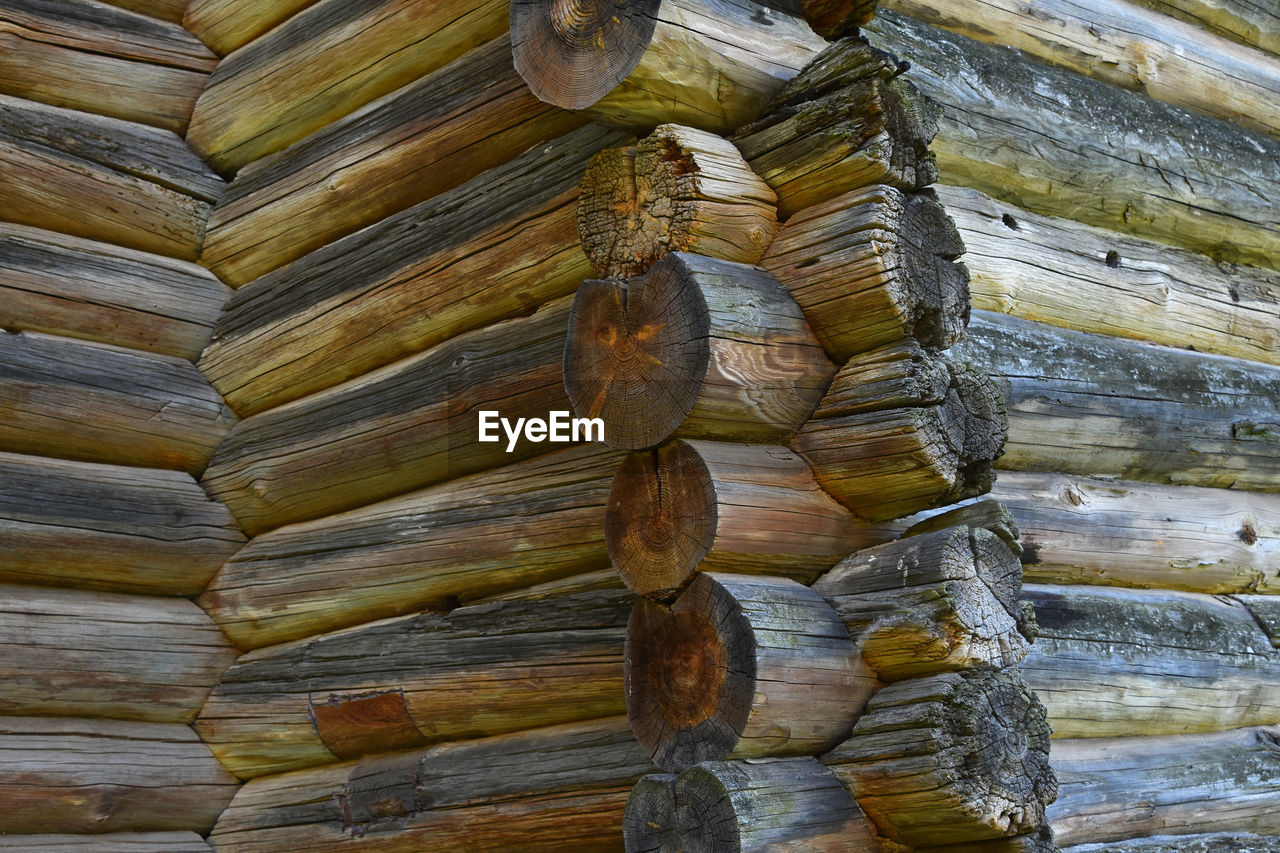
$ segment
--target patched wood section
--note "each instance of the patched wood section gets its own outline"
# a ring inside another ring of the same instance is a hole
[[[224,56],[256,39],[302,10],[314,4],[317,0],[275,0],[269,4],[251,0],[192,0],[185,4],[185,13],[180,8],[179,16],[185,28],[196,36],[220,56]]]

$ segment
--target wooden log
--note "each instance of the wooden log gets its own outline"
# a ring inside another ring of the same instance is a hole
[[[817,54],[823,44],[801,20],[746,0],[648,0],[635,9],[618,0],[583,0],[570,4],[546,0],[512,0],[510,22],[515,67],[534,94],[545,101],[570,110],[585,110],[607,122],[636,131],[669,121],[715,132],[728,131],[757,117],[773,95]]]
[[[1246,606],[1228,599],[1186,593],[1069,586],[1027,585],[1023,592],[1036,608],[1038,637],[1023,665],[1024,676],[1045,705],[1056,738],[1181,734],[1280,723],[1280,658]]]
[[[581,593],[608,590],[621,590],[626,588],[616,571],[611,567],[585,572],[554,580],[523,586],[515,589],[476,598],[474,604],[510,601],[527,601],[542,600]]]
[[[1149,836],[1236,832],[1280,835],[1280,732],[1272,726],[1209,734],[1057,740],[1053,746],[1053,765],[1060,782],[1058,801],[1049,807],[1048,814],[1059,844],[1108,843]]]
[[[1280,598],[1274,598],[1268,595],[1243,595],[1234,597],[1247,608],[1270,639],[1273,646],[1280,649]]]
[[[674,124],[662,124],[635,145],[605,150],[592,159],[582,179],[577,215],[581,242],[599,278],[625,278],[641,275],[665,255],[673,251],[686,252],[747,264],[759,262],[777,232],[776,194],[751,170],[733,144],[714,134]]]
[[[0,814],[0,839],[9,834],[38,833],[90,833],[191,831],[206,834],[236,792],[237,782],[217,761],[187,725],[29,717],[0,717],[0,794],[7,806]]]
[[[1011,470],[1052,471],[1107,478],[1264,491],[1280,491],[1280,427],[1273,402],[1280,394],[1280,368],[1186,351],[1149,346],[1110,337],[1067,331],[998,314],[974,311],[968,336],[951,351],[991,375],[1005,397],[1009,419],[1009,436],[1000,466]]]
[[[1280,849],[1280,836],[1262,836],[1244,833],[1214,833],[1179,836],[1165,835],[1126,841],[1076,845],[1065,850],[1061,853],[1277,853]]]
[[[1202,255],[1061,218],[1040,215],[969,189],[939,185],[935,188],[964,241],[974,307],[1088,332],[1137,339],[1275,364],[1280,363],[1280,274],[1266,269],[1214,262]]]
[[[625,584],[638,594],[657,599],[674,598],[699,571],[781,575],[809,584],[852,550],[881,542],[892,536],[889,531],[857,523],[851,514],[822,490],[804,460],[782,447],[677,439],[654,450],[632,453],[618,470],[611,489],[605,519],[605,536],[611,560]]]
[[[1006,427],[1004,404],[995,385],[973,367],[944,360],[923,350],[912,338],[853,357],[836,376],[813,418],[802,427],[790,445],[810,463],[819,484],[857,515],[870,520],[889,519],[989,492],[994,476],[991,466],[1002,451]]]
[[[138,350],[195,360],[211,337],[214,326],[231,292],[206,270],[194,264],[15,224],[0,223],[0,327],[12,331],[36,331],[96,341]]]
[[[222,193],[223,183],[170,131],[0,95],[0,201],[8,221],[116,244],[192,261],[199,255],[212,205]]]
[[[832,44],[779,92],[763,117],[739,129],[730,137],[752,167],[777,193],[779,214],[784,220],[803,208],[823,202],[862,187],[885,183],[907,193],[922,188],[937,179],[937,169],[928,147],[938,128],[940,109],[899,76],[907,67],[891,54],[873,48],[859,37]]]
[[[1280,11],[1248,0],[1135,0],[1138,4],[1183,20],[1247,45],[1280,55]]]
[[[758,268],[684,253],[672,253],[637,279],[584,281],[574,301],[564,358],[564,385],[577,416],[604,420],[604,442],[624,450],[653,447],[671,436],[768,443],[784,441],[809,418],[835,372],[794,301],[777,281]]]
[[[1004,504],[997,500],[986,499],[957,506],[915,522],[902,533],[903,538],[927,533],[931,533],[962,525],[974,528],[986,529],[1000,538],[1013,554],[1021,558],[1025,552],[1020,540],[1021,532],[1014,515]]]
[[[236,418],[194,367],[186,361],[131,352],[30,333],[0,334],[0,450],[85,461],[182,470],[199,475]]]
[[[469,179],[586,124],[589,118],[543,104],[531,95],[511,66],[510,43],[504,34],[466,53],[455,61],[286,149],[242,169],[213,213],[202,261],[235,288],[285,263],[413,205],[457,187]],[[280,33],[305,16],[323,10],[333,2],[318,5],[273,33]],[[243,103],[234,105],[233,116],[245,116]],[[506,4],[486,0],[485,8]],[[465,15],[457,23],[462,27],[471,17]],[[318,97],[317,103],[330,104],[328,97]]]
[[[626,140],[620,133],[591,124],[473,178],[459,187],[352,234],[269,273],[236,291],[199,366],[235,409],[246,416],[323,389],[492,322],[526,314],[536,306],[572,294],[591,271],[575,226],[575,202],[583,170],[597,150]],[[351,335],[347,328],[377,327],[377,335]]]
[[[158,832],[152,833],[64,834],[10,835],[0,836],[0,850],[58,853],[69,850],[73,853],[212,853],[212,849],[199,834],[192,832]]]
[[[912,59],[912,83],[943,106],[943,119],[933,146],[944,181],[971,187],[1041,214],[1061,216],[1191,249],[1222,261],[1276,268],[1280,254],[1280,213],[1266,200],[1280,184],[1280,139],[1188,112],[1160,101],[946,32],[883,10],[868,31],[875,45]]]
[[[109,5],[129,10],[165,21],[181,24],[186,3],[185,0],[102,0]]]
[[[474,605],[443,614],[423,613],[275,646],[244,655],[227,672],[202,709],[195,728],[224,766],[243,779],[372,754],[624,713],[622,669],[624,635],[632,597],[619,589],[540,600]]]
[[[790,579],[701,572],[672,606],[639,598],[628,626],[625,656],[626,704],[633,731],[656,765],[667,772],[681,772],[699,762],[724,759],[816,755],[843,741],[877,684],[839,618],[816,593]]]
[[[1035,832],[1010,838],[994,840],[972,842],[919,849],[920,853],[1063,853],[1054,841],[1051,827],[1046,824],[1042,826]]]
[[[190,723],[227,666],[235,660],[235,652],[209,617],[187,599],[6,585],[0,587],[0,713],[16,716],[64,716],[101,717],[162,723]]]
[[[1017,557],[997,535],[985,529],[962,526],[923,534],[858,551],[817,580],[812,587],[836,610],[858,645],[864,660],[882,681],[896,681],[943,672],[986,667],[1003,668],[1017,665],[1028,653],[1033,628],[1020,603],[1021,567]]]
[[[640,779],[628,800],[623,826],[626,849],[632,853],[657,853],[672,850],[736,851],[744,853],[777,853],[784,851],[815,853],[845,853],[852,850],[880,850],[873,826],[834,775],[813,758],[702,762],[679,775],[653,774]]]
[[[179,472],[110,466],[0,453],[0,582],[61,585],[126,592],[177,595],[197,595],[222,565],[245,541],[224,505],[209,499],[189,475]]]
[[[839,363],[857,354],[910,337],[927,347],[946,348],[962,338],[969,315],[968,274],[964,264],[955,262],[965,250],[955,227],[931,190],[905,195],[892,187],[878,185],[845,194],[808,208],[791,217],[760,263],[790,291],[829,355]]]
[[[184,27],[220,56],[224,56],[256,39],[314,3],[318,0],[278,0],[270,4],[259,3],[254,0],[191,0],[179,14]]]
[[[424,609],[446,609],[456,603],[609,567],[603,525],[607,493],[621,455],[596,446],[572,448],[437,486],[347,514],[293,526],[258,537],[225,564],[200,601],[237,646],[252,648]]]
[[[308,853],[374,846],[389,853],[420,853],[425,850],[474,851],[527,851],[553,853],[567,849],[621,851],[620,827],[628,791],[651,766],[620,716],[591,722],[557,726],[363,759],[359,761],[266,777],[249,782],[219,819],[209,843],[221,853]]]
[[[799,0],[805,19],[818,34],[829,40],[835,40],[850,34],[857,35],[857,29],[871,20],[875,13],[879,0]]]
[[[948,673],[891,684],[873,697],[850,739],[822,758],[848,788],[885,837],[916,847],[1003,838],[1034,831],[1044,818],[1046,805],[1054,800],[1058,785],[1049,764],[1049,730],[1042,707],[1029,687],[1013,672],[976,671]]]
[[[0,7],[0,93],[165,128],[180,134],[184,131],[197,98],[218,58],[181,26],[88,0],[4,0]]]

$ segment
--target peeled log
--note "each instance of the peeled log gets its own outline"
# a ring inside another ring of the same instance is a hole
[[[21,851],[28,853],[212,853],[212,849],[200,835],[194,832],[158,832],[148,833],[68,834],[0,835],[0,850]]]
[[[1233,597],[1248,608],[1260,626],[1270,639],[1273,646],[1280,649],[1280,597],[1275,597],[1268,595],[1241,595]]]
[[[622,829],[628,853],[666,853],[691,849],[711,853],[841,853],[880,850],[874,828],[835,776],[813,758],[702,762],[678,776],[653,774],[640,779],[628,800]]]
[[[1244,44],[1255,47],[1275,55],[1280,55],[1280,10],[1249,0],[1136,0],[1139,4],[1194,24]]]
[[[711,133],[666,123],[631,147],[607,149],[592,159],[582,180],[577,216],[582,245],[600,278],[622,278],[640,275],[669,252],[687,252],[748,264],[758,263],[777,232],[776,194],[752,171],[734,145]]]
[[[816,593],[789,579],[703,572],[671,607],[639,598],[628,626],[625,671],[628,716],[637,739],[659,767],[669,772],[682,772],[702,760],[817,755],[846,738],[854,720],[877,685],[839,618]]]
[[[545,0],[512,0],[510,21],[515,67],[535,95],[547,102],[571,110],[583,110],[619,126],[637,130],[670,121],[716,132],[728,131],[758,116],[771,97],[812,59],[823,44],[801,20],[746,0],[646,0],[636,5],[620,0],[578,0],[568,3]]]
[[[956,228],[932,191],[904,194],[892,187],[880,185],[853,191],[805,209],[788,220],[760,263],[788,289],[831,358],[840,363],[857,354],[913,336],[923,346],[944,349],[960,340],[969,318],[968,273],[964,264],[955,262],[966,251]]]
[[[1054,841],[1052,830],[1047,824],[1040,827],[1036,832],[1011,838],[985,841],[980,841],[926,848],[919,848],[919,853],[1063,853]]]
[[[314,4],[317,0],[276,0],[268,5],[254,0],[191,0],[179,14],[183,26],[219,55],[224,56],[252,41],[307,7]]]
[[[674,597],[699,570],[784,575],[808,584],[850,551],[886,539],[892,534],[856,522],[850,513],[821,490],[804,460],[782,447],[678,439],[653,450],[631,453],[615,475],[605,519],[605,534],[611,560],[626,585],[636,593],[660,600]]]
[[[1029,687],[1013,672],[977,671],[937,675],[895,683],[875,694],[849,739],[823,758],[883,833],[893,840],[918,847],[1002,838],[1035,831],[1045,817],[1045,806],[1054,800],[1058,786],[1049,764],[1050,732],[1042,707]]]
[[[1181,836],[1164,835],[1127,841],[1077,845],[1062,851],[1062,853],[1280,853],[1280,836],[1262,836],[1244,833],[1217,833]]]
[[[621,449],[647,449],[672,436],[766,443],[782,442],[810,417],[834,371],[793,300],[776,280],[758,268],[676,252],[664,258],[638,279],[584,281],[574,301],[564,358],[564,384],[577,416],[604,419],[604,441]]]

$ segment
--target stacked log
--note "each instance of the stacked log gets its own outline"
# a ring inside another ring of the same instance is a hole
[[[269,6],[244,0],[193,0],[177,10],[178,18],[186,30],[195,35],[219,56],[224,56],[247,44],[310,5],[317,0],[279,0]],[[122,0],[122,2],[147,2],[147,0]]]

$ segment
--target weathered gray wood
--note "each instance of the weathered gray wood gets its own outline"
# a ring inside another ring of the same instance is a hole
[[[211,337],[214,326],[231,292],[210,273],[195,264],[11,223],[0,223],[0,328],[62,335],[195,360]]]
[[[269,4],[254,0],[192,0],[185,4],[185,13],[179,9],[179,16],[185,28],[196,36],[220,56],[224,56],[256,39],[302,10],[314,4],[318,0],[275,0]]]
[[[607,590],[621,590],[625,588],[616,570],[608,567],[517,588],[476,598],[474,604],[510,601],[541,600],[587,592]]]
[[[186,361],[28,333],[0,332],[0,450],[94,462],[175,469],[198,475],[235,421],[234,415],[195,367]]]
[[[206,834],[236,791],[237,783],[187,725],[27,717],[0,717],[0,794],[7,806],[0,813],[0,839],[9,834],[189,831]]]
[[[1009,437],[999,467],[1015,470],[1048,471],[1152,482],[1271,491],[1280,491],[1280,420],[1275,403],[1280,397],[1280,367],[1151,346],[1108,337],[1063,330],[997,314],[974,311],[968,336],[951,351],[956,357],[969,360],[992,377],[1004,394],[1009,416]]]
[[[986,499],[975,502],[962,504],[916,521],[901,534],[906,537],[935,532],[962,525],[974,528],[982,528],[996,534],[1015,555],[1022,557],[1024,550],[1019,540],[1021,533],[1015,518],[1008,508],[997,500]]]
[[[0,95],[0,202],[8,221],[118,244],[145,251],[191,260],[199,255],[212,205],[221,195],[223,184],[173,132]]]
[[[66,850],[75,853],[211,853],[212,849],[199,834],[191,832],[121,833],[69,835],[65,834],[9,835],[0,836],[0,850],[21,851],[28,853],[61,853]]]
[[[1245,606],[1252,614],[1264,632],[1268,636],[1275,647],[1280,648],[1280,597],[1274,597],[1267,595],[1242,595],[1233,597]]]
[[[260,536],[226,563],[200,600],[227,634],[242,648],[252,648],[424,609],[442,609],[455,603],[571,576],[608,565],[603,526],[607,494],[621,455],[595,445],[561,451],[434,487],[341,516],[292,526]]]
[[[1066,849],[1061,853],[1275,853],[1280,850],[1280,836],[1264,836],[1242,833],[1216,833],[1179,836],[1165,835],[1126,841],[1076,845]]]
[[[1259,0],[1135,0],[1139,4],[1173,16],[1246,44],[1280,55],[1280,11]]]
[[[597,150],[626,140],[620,133],[589,125],[473,178],[455,189],[363,229],[269,273],[236,291],[217,327],[214,340],[200,361],[201,369],[238,412],[245,416],[323,389],[492,322],[525,314],[542,303],[572,294],[592,272],[575,227],[575,202],[584,168]],[[377,328],[377,334],[352,335],[350,328]]]
[[[1213,734],[1057,740],[1053,744],[1052,762],[1060,783],[1058,800],[1047,812],[1059,844],[1108,843],[1150,836],[1233,832],[1280,836],[1280,730],[1263,726]]]

